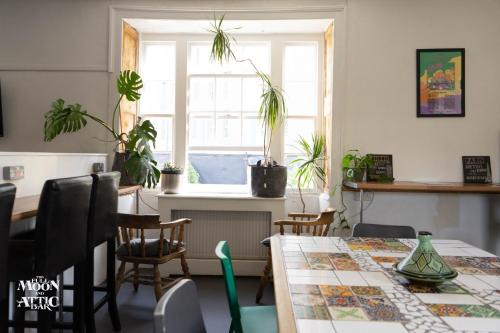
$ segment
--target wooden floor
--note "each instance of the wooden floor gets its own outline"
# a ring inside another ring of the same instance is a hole
[[[127,283],[123,285],[118,296],[118,303],[123,333],[149,332],[153,333],[153,319],[152,314],[156,303],[152,287],[141,285],[138,292],[134,292],[131,284]],[[230,318],[225,289],[222,277],[202,276],[192,277],[198,288],[202,310],[206,326],[209,333],[215,333],[228,332],[230,323]],[[241,277],[236,280],[238,291],[240,306],[255,306],[255,295],[259,282],[259,278],[255,277]],[[105,306],[96,314],[96,324],[98,333],[113,332],[111,324],[107,312],[107,307]],[[266,291],[262,300],[262,303],[267,305],[274,304],[274,296],[272,284],[270,284]]]

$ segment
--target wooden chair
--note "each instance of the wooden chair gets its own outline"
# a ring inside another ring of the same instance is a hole
[[[327,236],[331,225],[333,223],[335,210],[336,209],[330,208],[319,214],[305,213],[289,213],[288,215],[292,220],[279,220],[274,222],[274,225],[279,226],[281,235],[285,235],[285,227],[290,225],[292,233],[299,236],[305,233],[312,236],[319,236],[323,237]],[[268,248],[268,256],[267,260],[256,296],[256,303],[259,303],[263,295],[264,290],[267,285],[272,279],[271,275],[272,267],[272,258],[271,253],[270,238],[266,238],[260,243]]]
[[[149,215],[117,214],[117,224],[119,231],[117,257],[121,262],[117,276],[116,287],[118,292],[121,285],[125,281],[133,283],[135,291],[140,284],[153,285],[155,294],[157,301],[161,298],[164,290],[174,285],[184,277],[189,278],[190,276],[189,269],[185,257],[186,248],[183,242],[184,230],[185,225],[191,223],[191,220],[185,218],[169,222],[160,222],[159,215]],[[185,276],[176,279],[170,278],[163,278],[160,276],[159,265],[180,257],[182,269]],[[145,238],[145,230],[160,230],[159,238],[153,239],[149,239]],[[153,275],[142,274],[139,269],[139,265],[153,265]],[[126,263],[132,263],[134,267],[125,273]]]

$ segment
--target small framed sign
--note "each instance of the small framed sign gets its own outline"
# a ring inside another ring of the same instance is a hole
[[[393,174],[393,168],[392,155],[382,154],[369,154],[373,163],[367,170],[367,181],[378,182],[390,182],[394,181]]]
[[[462,156],[463,170],[464,183],[492,183],[491,167],[490,160],[490,156]]]

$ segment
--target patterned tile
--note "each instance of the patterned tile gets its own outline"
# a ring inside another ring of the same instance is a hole
[[[301,294],[320,295],[320,290],[319,286],[315,285],[306,285],[294,284],[289,286],[290,288],[290,292],[293,294],[297,294],[295,293]]]
[[[329,257],[336,270],[358,271],[360,270],[360,269],[357,263],[353,260],[349,254],[345,253],[331,253],[330,252]]]
[[[370,287],[356,286],[352,286],[351,289],[354,293],[355,294],[359,296],[384,296],[383,292],[380,288],[376,287]]]
[[[320,285],[319,287],[321,291],[322,294],[326,297],[336,297],[341,296],[343,297],[354,296],[354,294],[350,288],[345,286],[338,286],[324,285]]]
[[[328,307],[330,314],[333,320],[369,320],[368,316],[367,316],[361,308],[355,307],[335,307],[332,306]]]
[[[318,306],[326,304],[324,298],[320,295],[297,294],[296,294],[292,294],[292,301],[294,305],[299,305]]]
[[[488,318],[500,318],[500,311],[488,305],[471,305],[449,304],[431,304],[427,305],[432,312],[437,315],[441,317],[465,317]]]
[[[404,319],[403,315],[399,311],[397,307],[386,297],[370,297],[360,296],[358,298],[362,305],[364,310],[372,321],[403,321]]]
[[[330,317],[328,309],[326,306],[310,306],[298,305],[294,305],[293,307],[296,319],[309,319],[328,320],[331,318]]]
[[[361,306],[359,301],[357,297],[349,296],[325,296],[325,299],[328,306],[343,307],[359,307]]]
[[[427,286],[405,282],[401,284],[406,287],[410,292],[415,293],[436,293],[457,294],[468,294],[467,290],[452,282],[447,282],[437,286]]]

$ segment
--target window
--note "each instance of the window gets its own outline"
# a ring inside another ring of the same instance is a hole
[[[285,128],[285,135],[284,160],[286,165],[301,155],[297,147],[297,143],[300,135],[310,142],[312,133],[317,132],[319,128],[318,93],[318,44],[314,42],[307,43],[291,43],[285,44],[283,51],[283,87],[286,99],[288,111],[288,116]],[[290,187],[296,187],[297,183],[295,177],[296,171],[296,167],[289,167],[288,181]]]
[[[257,116],[262,90],[261,80],[257,77],[253,68],[248,62],[241,62],[233,61],[223,65],[210,61],[210,43],[199,43],[188,43],[188,103],[187,107],[188,125],[188,159],[190,171],[189,183],[236,185],[246,185],[248,181],[247,176],[247,165],[261,158],[263,130],[258,121]],[[238,59],[252,58],[257,67],[262,71],[269,73],[270,53],[269,43],[263,42],[252,42],[250,43],[239,43],[233,50]]]
[[[154,154],[160,168],[164,163],[172,160],[173,144],[173,124],[175,112],[175,43],[168,43],[144,42],[142,46],[142,51],[140,71],[143,79],[144,85],[140,102],[140,114],[141,118],[150,120],[157,131],[156,147],[154,149]]]

